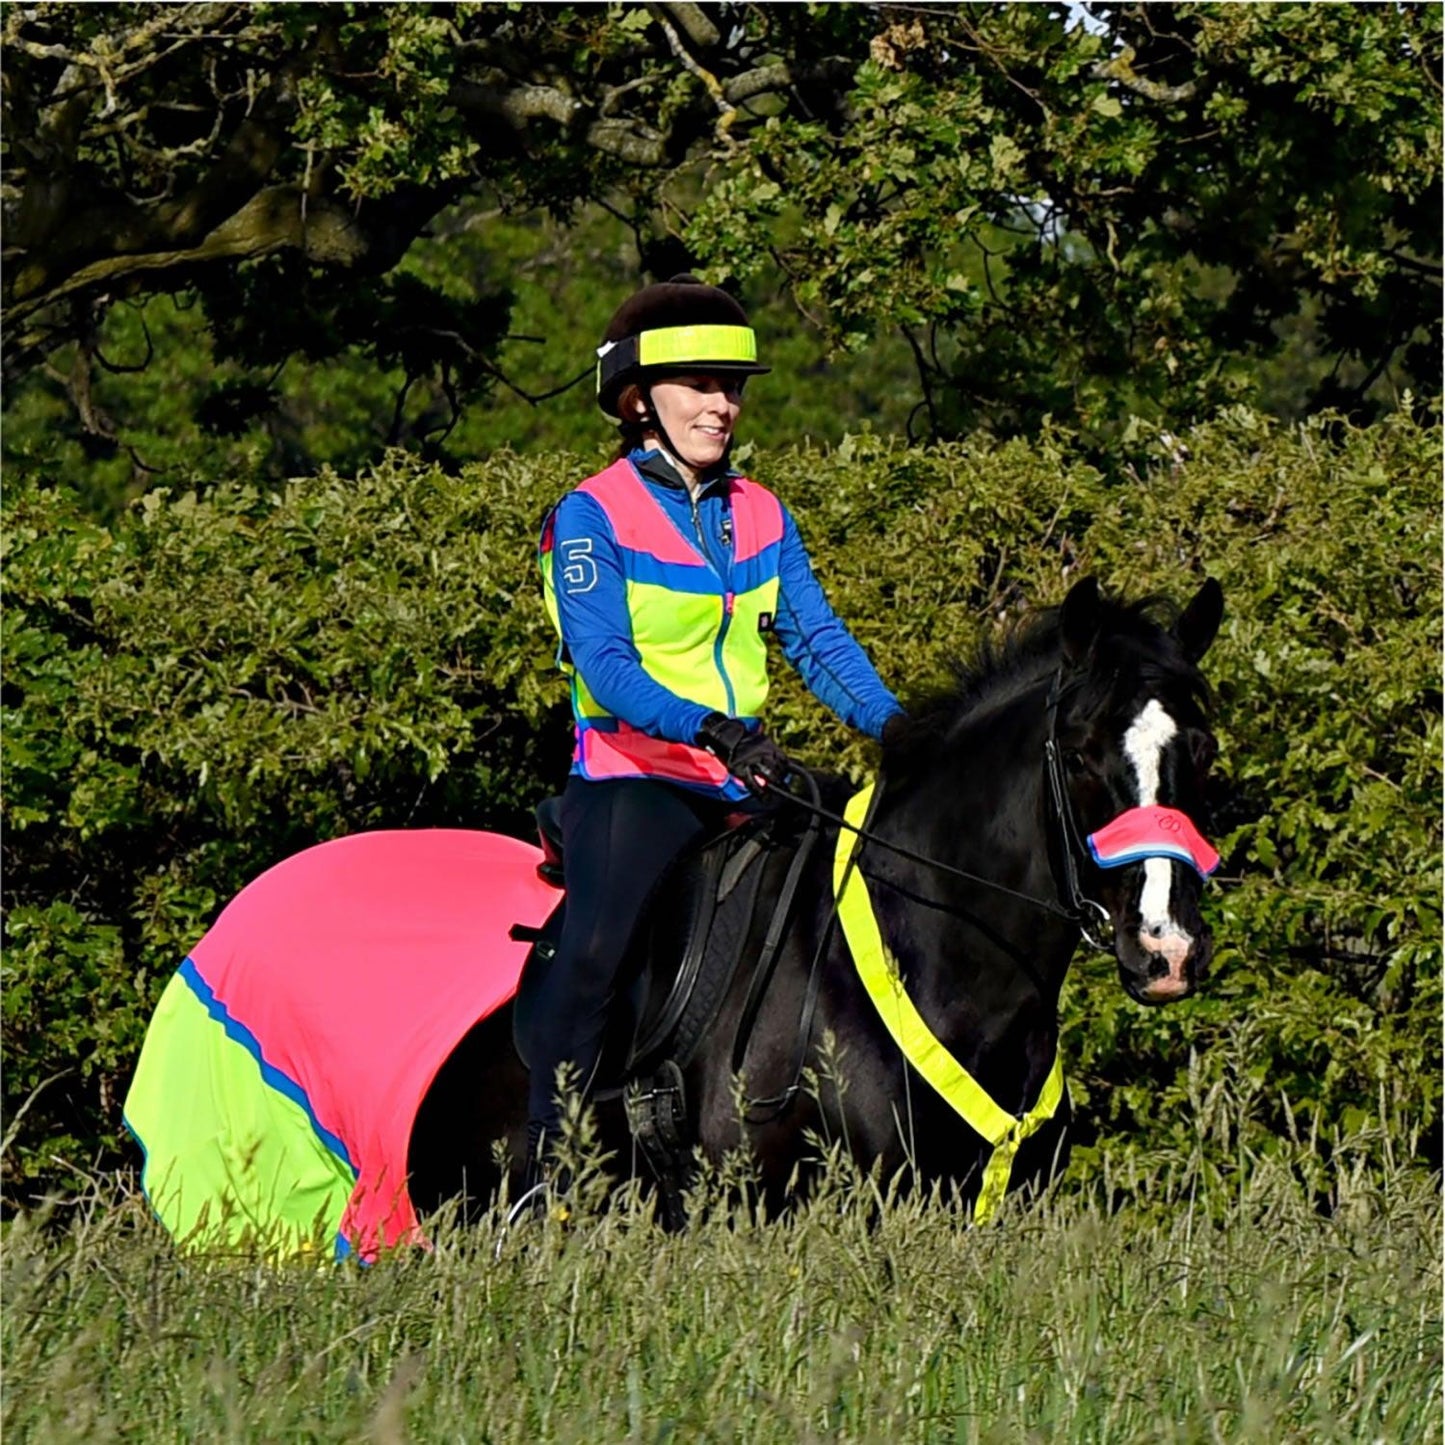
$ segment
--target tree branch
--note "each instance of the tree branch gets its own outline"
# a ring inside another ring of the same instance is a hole
[[[383,228],[368,226],[358,211],[327,197],[307,198],[298,186],[286,185],[264,189],[194,245],[162,250],[106,256],[78,269],[60,283],[12,304],[9,318],[12,324],[79,292],[145,272],[170,269],[223,260],[255,259],[294,247],[315,263],[355,268],[375,259],[375,251],[390,257],[398,240]],[[415,228],[399,221],[394,196],[387,214],[390,230],[407,239]],[[446,201],[446,192],[417,192],[419,198],[430,195],[432,200],[413,207],[430,215]]]
[[[729,100],[722,85],[714,74],[701,65],[687,50],[667,14],[668,7],[661,4],[651,4],[648,8],[666,36],[673,54],[688,71],[704,85],[720,114],[715,130],[715,138],[730,150],[737,147],[729,133],[737,115],[737,109]]]
[[[571,135],[583,123],[591,107],[555,87],[533,84],[504,89],[475,80],[454,82],[448,97],[464,115],[503,119],[519,136],[526,133],[530,120],[551,119]],[[581,130],[580,139],[593,148],[643,168],[658,168],[668,164],[665,137],[643,123],[608,116],[609,107],[623,86],[605,90],[598,109],[598,117]]]
[[[704,51],[715,47],[721,40],[721,33],[696,3],[666,3],[654,8],[664,10],[676,25],[684,31],[693,45]]]
[[[595,373],[595,366],[590,364],[571,379],[540,394],[531,394],[516,384],[488,357],[479,352],[458,332],[448,329],[419,326],[404,328],[405,331],[427,335],[448,341],[462,354],[492,375],[519,398],[534,405],[566,392]]]
[[[757,67],[723,82],[725,98],[736,106],[761,94],[782,92],[797,84],[812,81],[839,83],[851,77],[858,66],[854,62],[835,55],[806,66],[792,66],[785,62],[777,62]]]
[[[1383,252],[1400,266],[1436,280],[1442,277],[1442,267],[1440,263],[1431,263],[1409,256],[1397,248],[1386,248]]]
[[[1138,75],[1132,68],[1136,52],[1128,45],[1117,55],[1096,64],[1091,73],[1095,78],[1114,81],[1133,93],[1153,102],[1164,104],[1183,104],[1195,98],[1200,88],[1197,79],[1173,86],[1164,85]]]
[[[585,138],[589,146],[641,168],[654,169],[665,167],[668,163],[665,136],[640,122],[628,123],[613,119],[599,119],[588,128]]]

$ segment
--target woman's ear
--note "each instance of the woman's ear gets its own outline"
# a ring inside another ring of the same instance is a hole
[[[640,425],[648,423],[651,419],[640,388],[635,384],[629,384],[622,389],[618,399],[618,415],[622,422]]]

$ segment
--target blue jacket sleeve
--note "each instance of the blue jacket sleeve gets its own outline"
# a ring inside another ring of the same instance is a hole
[[[797,526],[786,506],[780,565],[780,590],[775,629],[787,657],[813,693],[848,724],[876,738],[889,718],[902,710],[895,696],[884,684],[863,650],[834,612],[815,577]]]
[[[572,492],[559,503],[554,520],[554,579],[562,639],[574,667],[597,702],[615,716],[646,733],[670,741],[691,743],[709,710],[664,688],[644,670],[632,639],[624,573],[615,535],[601,506],[584,493]]]

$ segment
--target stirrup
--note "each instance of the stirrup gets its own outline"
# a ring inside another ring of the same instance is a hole
[[[572,1209],[560,1200],[554,1205],[552,1201],[554,1190],[551,1182],[544,1179],[526,1189],[509,1209],[502,1223],[493,1252],[494,1263],[500,1261],[506,1241],[517,1227],[530,1220],[541,1221],[553,1220],[564,1225],[571,1221]]]
[[[509,1231],[522,1220],[543,1212],[539,1207],[545,1205],[550,1195],[550,1185],[545,1179],[529,1187],[513,1204],[506,1215],[503,1227],[504,1231]]]
[[[626,1116],[633,1139],[657,1182],[663,1227],[670,1232],[678,1232],[688,1223],[683,1194],[690,1159],[684,1086],[681,1071],[675,1061],[668,1058],[647,1080],[634,1083],[625,1096]]]

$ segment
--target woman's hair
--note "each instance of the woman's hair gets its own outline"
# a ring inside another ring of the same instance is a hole
[[[647,417],[647,408],[640,385],[629,382],[618,395],[617,409],[620,420],[618,428],[619,442],[618,457],[624,457],[643,443],[645,426],[641,418]]]

